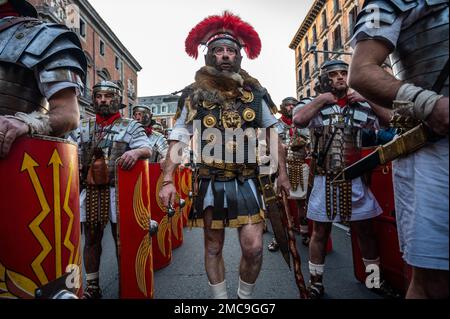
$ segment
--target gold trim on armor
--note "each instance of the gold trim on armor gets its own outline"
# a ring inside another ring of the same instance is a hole
[[[239,228],[245,225],[252,224],[258,224],[264,222],[264,217],[265,213],[264,210],[260,210],[260,212],[256,214],[248,216],[238,216],[237,218],[229,220],[227,223],[225,220],[216,220],[212,221],[211,229],[220,230],[218,229],[233,228]],[[192,228],[192,227],[197,228],[204,228],[205,224],[203,218],[197,218],[199,219],[192,220],[192,219],[188,221],[188,226]]]
[[[227,129],[237,129],[242,127],[242,119],[238,112],[234,111],[224,111],[222,115],[222,122],[223,126]]]
[[[188,124],[192,122],[195,118],[197,114],[197,108],[192,106],[192,104],[189,98],[188,97],[185,101],[186,106],[188,111],[187,117],[185,123],[186,124]]]
[[[213,102],[204,100],[202,103],[203,108],[204,108],[208,110],[212,110],[216,108],[217,106],[218,105]]]
[[[251,168],[243,168],[238,171],[238,172],[226,170],[221,171],[217,177],[228,178],[230,179],[235,178],[241,176],[243,177],[247,177],[251,178],[256,176],[256,170]],[[211,177],[210,169],[208,168],[199,168],[198,173],[199,177],[207,178]]]
[[[248,104],[254,101],[254,96],[253,92],[244,90],[242,90],[242,96],[240,98],[243,103]]]
[[[256,116],[256,114],[254,110],[250,108],[246,108],[243,112],[243,117],[244,121],[249,122],[251,122],[255,120]]]
[[[205,116],[203,120],[203,125],[208,128],[216,127],[217,121],[216,117],[210,114],[210,115]]]
[[[95,227],[99,226],[103,229],[108,224],[109,220],[109,212],[111,208],[110,203],[110,188],[108,185],[104,186],[91,185],[87,185],[86,190],[86,223],[91,227]]]

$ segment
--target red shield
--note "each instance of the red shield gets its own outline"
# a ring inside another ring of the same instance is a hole
[[[119,168],[116,169],[117,183],[117,209],[119,240],[119,271],[120,275],[119,284],[119,292],[120,298],[153,298],[153,274],[152,243],[149,234],[150,218],[150,202],[149,169],[147,161],[139,161],[131,171],[125,171]]]
[[[158,233],[152,237],[152,241],[154,244],[152,245],[153,259],[153,269],[158,270],[168,266],[171,262],[172,258],[172,234],[171,223],[167,213],[167,208],[165,208],[159,198],[159,193],[162,187],[163,177],[161,170],[160,164],[156,163],[149,164],[150,188],[150,203],[152,219],[159,223]]]
[[[0,187],[0,298],[35,298],[35,290],[61,277],[72,270],[76,269],[76,277],[70,278],[70,282],[66,282],[68,288],[82,295],[81,281],[80,226],[78,161],[77,146],[62,139],[50,138],[34,138],[24,137],[17,140],[13,145],[11,152],[6,159],[0,160],[0,175],[2,179]]]
[[[392,217],[394,213],[395,209],[394,195],[392,173],[392,161],[383,165],[381,165],[374,169],[371,174],[370,183],[369,187],[375,197],[383,210],[383,216]],[[364,157],[375,151],[375,147],[362,149],[362,156]]]
[[[185,202],[186,196],[182,192],[183,173],[183,169],[178,168],[175,173],[174,177],[175,185],[177,192],[178,196],[175,202],[175,215],[171,218],[172,234],[172,249],[178,248],[182,245],[183,241],[183,227],[184,229],[183,221],[183,217],[185,210],[185,206],[181,207],[180,205],[181,201]]]

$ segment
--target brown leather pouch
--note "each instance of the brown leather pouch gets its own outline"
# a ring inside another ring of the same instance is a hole
[[[94,160],[90,166],[88,173],[87,180],[88,185],[107,185],[109,182],[109,178],[108,169],[105,158],[101,157]]]

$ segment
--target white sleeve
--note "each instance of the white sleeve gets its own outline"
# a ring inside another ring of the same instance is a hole
[[[184,106],[181,115],[176,122],[167,140],[170,141],[178,141],[182,142],[187,145],[189,145],[190,139],[193,134],[193,129],[192,124],[185,124],[185,123],[187,116],[187,108],[185,107]]]
[[[261,123],[259,123],[261,128],[268,128],[273,126],[278,123],[278,120],[272,113],[264,99],[262,101],[262,106],[261,110],[262,114],[261,119]]]

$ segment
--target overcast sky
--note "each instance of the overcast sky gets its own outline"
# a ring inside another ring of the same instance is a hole
[[[195,72],[204,65],[203,48],[199,50],[200,55],[197,61],[189,57],[184,50],[184,42],[190,30],[199,22],[209,15],[221,14],[225,9],[233,12],[252,25],[259,34],[262,41],[262,49],[260,57],[253,61],[244,56],[242,67],[261,82],[270,92],[275,103],[279,105],[284,97],[296,95],[295,64],[295,54],[289,45],[311,5],[313,0],[198,0],[131,0],[118,2],[109,0],[90,0],[90,2],[144,69],[138,73],[138,95],[143,96],[167,94],[181,89],[193,82]]]

